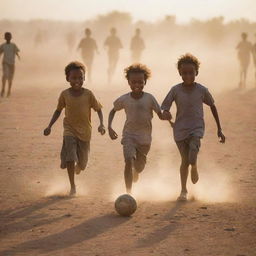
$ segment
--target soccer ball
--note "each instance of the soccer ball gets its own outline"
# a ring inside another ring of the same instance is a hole
[[[130,216],[135,212],[137,208],[137,204],[135,199],[131,196],[128,194],[123,194],[116,199],[115,204],[115,208],[118,214],[120,214],[122,216]]]

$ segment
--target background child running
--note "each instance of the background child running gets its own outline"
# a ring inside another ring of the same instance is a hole
[[[187,188],[186,186],[188,174],[188,168],[191,164],[191,177],[192,183],[196,184],[199,178],[197,168],[197,157],[200,146],[200,141],[204,134],[205,129],[203,111],[203,103],[207,104],[211,109],[217,125],[217,135],[220,139],[221,144],[225,142],[225,137],[222,132],[217,110],[212,97],[207,88],[200,84],[195,82],[195,78],[198,74],[199,66],[200,64],[197,58],[190,54],[186,54],[179,59],[177,64],[178,70],[183,82],[172,87],[169,93],[168,93],[161,106],[163,113],[163,119],[168,120],[172,118],[169,111],[174,101],[176,104],[177,110],[175,122],[173,127],[174,135],[174,139],[180,152],[181,158],[180,174],[181,180],[181,193],[177,200],[187,200]]]
[[[108,127],[109,135],[112,140],[116,139],[118,136],[112,128],[112,124],[116,111],[124,109],[126,116],[126,121],[123,130],[122,139],[123,151],[125,162],[125,167],[124,174],[127,193],[131,193],[132,183],[137,181],[139,173],[142,172],[145,166],[147,155],[150,149],[151,141],[152,126],[151,121],[153,117],[153,111],[158,114],[159,118],[162,118],[161,110],[159,105],[153,95],[150,94],[143,91],[145,85],[152,72],[144,65],[140,64],[135,64],[125,68],[125,75],[132,92],[130,92],[121,96],[114,102],[114,106],[109,115]]]
[[[7,42],[0,45],[0,55],[3,54],[2,66],[3,66],[2,84],[1,97],[4,97],[6,81],[8,81],[8,89],[7,96],[8,98],[11,94],[11,90],[15,69],[15,56],[16,56],[20,59],[18,47],[13,43],[11,42],[12,36],[11,32],[7,32],[3,35],[6,41]]]
[[[92,128],[91,123],[91,108],[98,112],[100,123],[98,130],[102,135],[106,132],[103,123],[103,115],[101,110],[102,106],[97,100],[91,91],[82,87],[85,80],[85,74],[86,72],[85,67],[82,63],[76,62],[72,62],[66,66],[65,71],[66,79],[70,84],[71,87],[61,92],[58,102],[57,108],[54,113],[52,118],[48,126],[44,131],[44,136],[50,135],[52,126],[59,117],[63,108],[65,108],[65,117],[63,122],[64,130],[63,144],[61,152],[61,168],[63,169],[67,168],[70,184],[71,186],[70,195],[75,195],[76,191],[76,188],[74,180],[74,173],[79,174],[81,170],[85,169],[87,164],[90,147],[91,133]]]

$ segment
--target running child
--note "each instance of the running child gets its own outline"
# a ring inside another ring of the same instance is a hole
[[[11,90],[15,69],[15,56],[16,56],[20,59],[18,47],[13,43],[11,42],[12,36],[11,32],[7,32],[3,35],[6,41],[7,42],[0,45],[0,55],[4,54],[3,55],[2,66],[3,67],[2,84],[1,97],[4,97],[5,93],[6,80],[7,82],[8,80],[8,87],[7,96],[8,98],[11,94]]]
[[[189,170],[188,169],[191,165],[191,179],[193,184],[196,184],[199,179],[197,167],[197,157],[200,146],[200,141],[203,137],[205,128],[203,110],[203,103],[209,106],[216,122],[217,126],[217,135],[220,139],[220,143],[225,143],[225,137],[222,131],[218,115],[217,109],[214,103],[214,99],[206,87],[196,82],[195,79],[198,74],[200,64],[197,58],[190,54],[186,54],[181,56],[177,64],[178,71],[183,81],[183,82],[173,86],[161,105],[163,112],[163,119],[167,120],[171,119],[170,109],[174,101],[176,104],[177,110],[175,122],[173,126],[174,138],[180,153],[181,157],[180,175],[181,179],[181,192],[178,198],[179,201],[187,201],[187,186],[186,188],[188,174]]]
[[[59,117],[63,109],[65,108],[65,117],[63,121],[64,130],[63,139],[63,143],[61,153],[61,169],[67,169],[71,187],[70,194],[71,196],[76,194],[76,188],[74,180],[74,173],[78,174],[86,168],[90,148],[91,132],[92,128],[91,123],[91,109],[94,109],[98,115],[100,123],[98,130],[102,135],[106,132],[103,123],[103,115],[101,110],[102,106],[97,100],[94,95],[90,90],[83,88],[86,70],[84,64],[77,62],[71,62],[66,66],[65,71],[66,79],[70,86],[71,87],[61,92],[59,98],[57,107],[48,126],[44,131],[44,135],[47,136],[51,133],[51,128]]]
[[[144,91],[144,87],[151,75],[151,71],[144,65],[140,64],[135,64],[125,68],[125,76],[128,81],[131,91],[121,96],[114,101],[114,108],[110,111],[108,123],[108,129],[110,138],[113,140],[117,139],[118,135],[112,128],[112,124],[116,111],[124,110],[126,115],[126,121],[123,130],[121,143],[123,146],[123,150],[125,165],[124,175],[126,188],[127,193],[131,193],[132,187],[132,182],[137,182],[140,173],[142,172],[145,166],[148,152],[149,152],[152,138],[151,134],[152,132],[152,126],[151,121],[153,117],[153,111],[158,115],[161,120],[162,116],[160,107],[153,95]]]

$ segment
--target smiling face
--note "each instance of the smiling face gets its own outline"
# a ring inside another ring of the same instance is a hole
[[[85,79],[85,75],[82,69],[74,69],[70,70],[70,71],[68,75],[67,80],[70,84],[70,86],[71,86],[73,90],[78,91],[80,90],[82,86]]]
[[[129,84],[131,89],[134,94],[140,94],[143,90],[144,87],[146,83],[145,77],[144,73],[140,72],[131,72],[129,75],[128,84]]]
[[[185,85],[193,85],[193,84],[195,80],[196,75],[197,77],[197,73],[196,68],[194,64],[185,63],[181,65],[179,69],[179,73],[182,78],[183,81]]]

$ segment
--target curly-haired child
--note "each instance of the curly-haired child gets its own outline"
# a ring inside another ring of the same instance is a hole
[[[65,117],[63,121],[64,130],[63,139],[63,143],[61,153],[61,169],[67,169],[71,187],[70,194],[72,196],[76,194],[76,188],[74,178],[74,173],[78,174],[86,168],[89,154],[90,146],[91,132],[92,128],[91,123],[91,109],[94,109],[98,114],[100,123],[98,130],[102,135],[106,132],[103,123],[102,105],[101,105],[90,90],[83,88],[86,70],[84,65],[79,62],[71,62],[66,66],[65,71],[66,79],[70,84],[70,88],[63,91],[60,94],[57,107],[48,126],[44,131],[44,135],[47,136],[51,133],[51,127],[56,122],[60,115],[64,107],[65,109]]]
[[[189,166],[191,165],[191,179],[193,184],[197,183],[199,177],[197,169],[197,157],[200,146],[200,140],[203,136],[205,127],[203,113],[203,103],[209,106],[215,119],[217,126],[217,135],[220,139],[221,144],[225,142],[225,137],[222,132],[217,110],[212,97],[207,88],[200,84],[195,82],[195,78],[198,74],[200,64],[197,58],[190,54],[186,54],[181,56],[177,64],[178,71],[183,81],[183,82],[173,86],[161,105],[163,112],[163,120],[171,120],[171,115],[169,111],[174,101],[176,103],[177,109],[175,122],[173,126],[174,138],[180,153],[181,157],[180,175],[181,179],[181,193],[177,200],[182,201],[187,201],[187,188],[186,186]]]
[[[114,101],[114,108],[110,111],[108,123],[108,127],[109,135],[112,140],[115,140],[118,136],[112,128],[112,124],[116,111],[124,109],[126,116],[126,121],[123,130],[121,142],[123,146],[123,151],[125,162],[125,167],[124,174],[126,189],[127,193],[131,193],[132,183],[137,181],[140,173],[142,172],[145,166],[147,155],[150,149],[151,141],[152,125],[151,121],[153,117],[153,110],[162,120],[162,115],[160,107],[154,96],[149,93],[143,91],[144,87],[151,75],[151,71],[144,65],[140,64],[133,64],[125,69],[125,76],[128,81],[131,91],[123,95]]]

